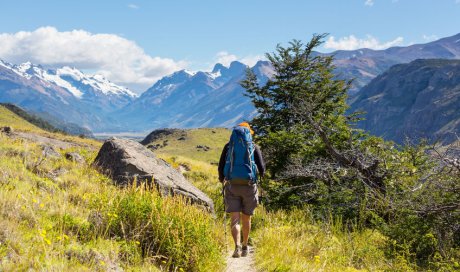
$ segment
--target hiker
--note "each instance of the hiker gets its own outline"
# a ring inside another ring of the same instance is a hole
[[[265,164],[259,147],[253,143],[252,136],[254,133],[247,122],[243,122],[234,128],[229,142],[224,147],[220,159],[218,169],[220,182],[223,183],[224,205],[225,203],[226,212],[231,214],[231,229],[232,235],[235,245],[235,250],[232,256],[235,258],[247,256],[248,252],[248,241],[251,224],[251,217],[258,204],[257,177],[263,177],[265,170]],[[242,247],[240,243],[240,218],[242,223],[242,234],[243,238]]]

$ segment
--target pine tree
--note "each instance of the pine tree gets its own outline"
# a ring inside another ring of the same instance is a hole
[[[320,45],[324,35],[314,35],[311,41],[305,45],[297,40],[292,41],[287,48],[278,45],[275,53],[265,55],[271,63],[275,72],[274,76],[263,86],[259,86],[256,78],[252,71],[248,69],[246,79],[242,83],[259,114],[252,122],[255,129],[260,136],[261,144],[269,153],[269,157],[276,158],[276,161],[270,159],[270,167],[274,177],[282,170],[289,160],[299,155],[306,156],[314,156],[324,152],[323,144],[316,133],[310,121],[313,120],[325,128],[329,128],[327,132],[334,142],[346,142],[351,133],[344,114],[347,108],[346,104],[347,92],[351,82],[334,79],[332,57],[318,54],[312,50]]]
[[[355,116],[345,116],[347,106],[346,101],[351,82],[337,79],[334,74],[333,57],[320,54],[314,51],[322,42],[324,35],[315,35],[306,45],[297,40],[291,41],[288,47],[277,45],[276,52],[266,55],[274,70],[274,75],[261,87],[252,71],[248,69],[246,79],[242,81],[242,85],[258,111],[258,116],[253,119],[252,123],[267,159],[267,166],[273,180],[283,181],[280,185],[282,191],[291,193],[284,193],[285,199],[294,198],[294,202],[307,198],[305,189],[310,187],[319,179],[315,176],[328,175],[326,169],[338,165],[344,168],[352,168],[359,172],[364,178],[364,183],[370,187],[384,192],[383,177],[376,172],[380,161],[370,158],[366,158],[367,162],[359,161],[356,156],[364,157],[361,153],[353,154],[349,150],[358,150],[357,141],[362,135],[353,129],[351,124]],[[330,178],[321,179],[331,191]],[[306,175],[301,173],[312,172],[316,172]],[[308,170],[312,167],[321,169]],[[280,196],[278,191],[273,195]]]

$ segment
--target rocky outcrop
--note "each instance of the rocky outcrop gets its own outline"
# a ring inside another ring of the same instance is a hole
[[[104,143],[99,152],[93,164],[115,181],[117,185],[123,186],[136,182],[139,184],[145,182],[147,185],[156,187],[162,195],[178,195],[183,196],[191,203],[203,206],[210,212],[214,212],[214,208],[212,200],[205,194],[187,181],[181,173],[162,160],[156,157],[150,150],[139,143],[130,140],[124,139],[111,138]]]
[[[147,145],[156,141],[159,139],[163,139],[164,137],[169,135],[176,134],[180,135],[180,137],[184,137],[184,140],[187,135],[185,130],[179,129],[163,128],[165,129],[158,129],[153,131],[143,139],[140,143],[143,145]]]

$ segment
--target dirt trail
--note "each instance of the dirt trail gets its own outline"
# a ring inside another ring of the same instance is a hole
[[[227,264],[226,272],[256,272],[254,258],[254,251],[252,247],[249,247],[249,252],[248,256],[244,257],[236,258],[231,257],[233,251],[232,251],[228,253]]]

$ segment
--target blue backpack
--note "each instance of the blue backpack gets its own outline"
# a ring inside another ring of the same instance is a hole
[[[250,131],[247,127],[238,126],[233,129],[228,146],[225,166],[224,167],[224,172],[225,178],[229,181],[233,179],[242,179],[250,181],[253,184],[257,182],[257,168],[254,159],[254,154],[255,148]]]

